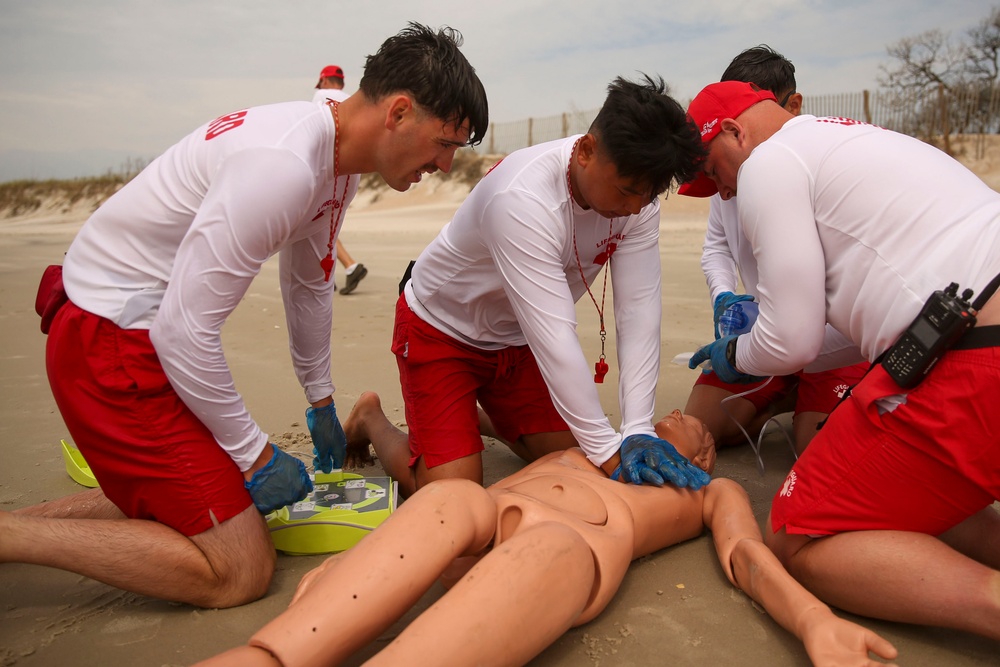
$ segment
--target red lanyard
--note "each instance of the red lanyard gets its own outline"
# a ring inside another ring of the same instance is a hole
[[[574,199],[570,173],[570,168],[580,139],[578,139],[573,147],[567,169],[567,182],[570,198],[570,221],[572,229],[574,250],[577,265],[584,285],[599,315],[601,346],[601,353],[599,359],[595,364],[595,372],[594,379],[595,383],[602,383],[609,369],[606,359],[605,350],[606,332],[604,320],[604,309],[608,274],[611,266],[605,268],[601,305],[598,304],[586,280],[579,254],[576,238],[576,230],[573,212]],[[605,249],[609,262],[613,250],[611,244],[613,233],[613,219],[609,219],[609,234]]]

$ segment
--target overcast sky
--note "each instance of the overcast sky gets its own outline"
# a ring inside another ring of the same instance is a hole
[[[982,0],[699,0],[684,3],[659,0],[503,0],[499,2],[407,0],[0,0],[0,182],[20,178],[62,178],[118,170],[129,159],[150,159],[202,123],[224,113],[251,105],[310,98],[320,68],[331,62],[345,67],[348,93],[355,91],[365,57],[412,19],[436,27],[448,24],[464,33],[464,50],[487,88],[492,121],[503,122],[600,107],[608,83],[619,74],[633,79],[637,72],[661,74],[684,105],[704,85],[717,79],[733,56],[747,47],[766,42],[795,62],[800,91],[807,95],[852,92],[875,87],[880,64],[888,64],[887,45],[937,27],[958,38],[988,15],[995,3]]]

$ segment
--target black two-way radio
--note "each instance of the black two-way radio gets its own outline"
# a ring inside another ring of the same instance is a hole
[[[911,388],[921,381],[950,347],[969,329],[976,323],[976,316],[1000,286],[1000,273],[983,288],[978,297],[970,305],[969,300],[974,292],[970,289],[965,289],[961,297],[957,296],[959,285],[953,282],[945,289],[934,292],[923,306],[919,314],[896,342],[883,356],[881,364],[890,376],[903,388]]]
[[[957,296],[959,285],[952,282],[947,288],[933,292],[917,316],[892,347],[888,350],[881,364],[901,388],[911,388],[919,383],[944,354],[976,321],[976,311],[968,301],[972,294],[972,290],[966,289],[961,297]]]

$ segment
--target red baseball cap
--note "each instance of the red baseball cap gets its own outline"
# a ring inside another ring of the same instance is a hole
[[[325,78],[329,77],[345,79],[343,70],[340,66],[334,65],[328,65],[322,69],[320,74],[320,78]]]
[[[721,132],[721,121],[727,118],[735,118],[752,106],[762,101],[769,100],[777,101],[774,94],[751,83],[735,81],[726,81],[707,85],[691,102],[688,109],[688,118],[698,127],[703,143],[707,144]],[[718,192],[716,184],[701,171],[695,179],[679,186],[678,194],[695,197],[708,197]]]

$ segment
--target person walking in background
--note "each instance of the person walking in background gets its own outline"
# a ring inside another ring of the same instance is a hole
[[[767,421],[779,413],[794,409],[793,426],[795,451],[800,455],[816,433],[818,427],[848,389],[859,381],[869,366],[853,344],[828,324],[825,347],[820,356],[825,370],[813,370],[821,365],[814,361],[809,369],[746,384],[727,383],[714,373],[700,373],[690,394],[684,412],[704,420],[720,448],[745,443],[744,433],[755,438]],[[758,302],[758,269],[751,244],[743,232],[736,197],[725,200],[716,192],[711,196],[709,214],[701,264],[713,302],[715,338],[719,338],[730,307],[741,309],[754,299]],[[794,65],[766,44],[746,49],[735,57],[722,75],[721,80],[751,82],[773,93],[781,106],[797,117],[801,111],[803,97],[797,90]],[[692,195],[692,183],[679,188],[679,194]],[[745,329],[752,325],[751,317],[742,323]],[[738,279],[743,285],[744,293],[738,293]],[[852,362],[845,367],[836,367],[846,360]]]
[[[276,554],[262,515],[304,497],[313,487],[302,463],[274,446],[252,417],[238,392],[223,352],[221,330],[267,259],[279,253],[279,275],[294,369],[310,405],[306,421],[315,446],[317,470],[341,466],[346,442],[334,405],[331,358],[333,248],[345,210],[356,190],[359,173],[378,172],[394,190],[405,191],[425,173],[450,169],[457,148],[481,141],[489,122],[484,88],[460,49],[461,35],[412,23],[368,58],[358,94],[325,106],[302,101],[254,107],[219,116],[176,143],[100,207],[82,227],[65,256],[64,271],[48,270],[37,303],[48,335],[46,361],[50,385],[66,426],[100,483],[100,488],[0,515],[0,562],[23,562],[65,569],[132,592],[208,607],[236,606],[265,595],[274,571]]]
[[[318,80],[313,98],[314,102],[323,102],[327,100],[343,101],[349,95],[344,91],[345,77],[343,69],[337,65],[328,65],[322,69]],[[368,271],[365,265],[354,260],[347,250],[339,236],[336,242],[336,255],[337,261],[345,270],[346,277],[344,286],[339,289],[334,281],[334,290],[343,295],[351,294],[355,290],[362,279],[366,277]]]

